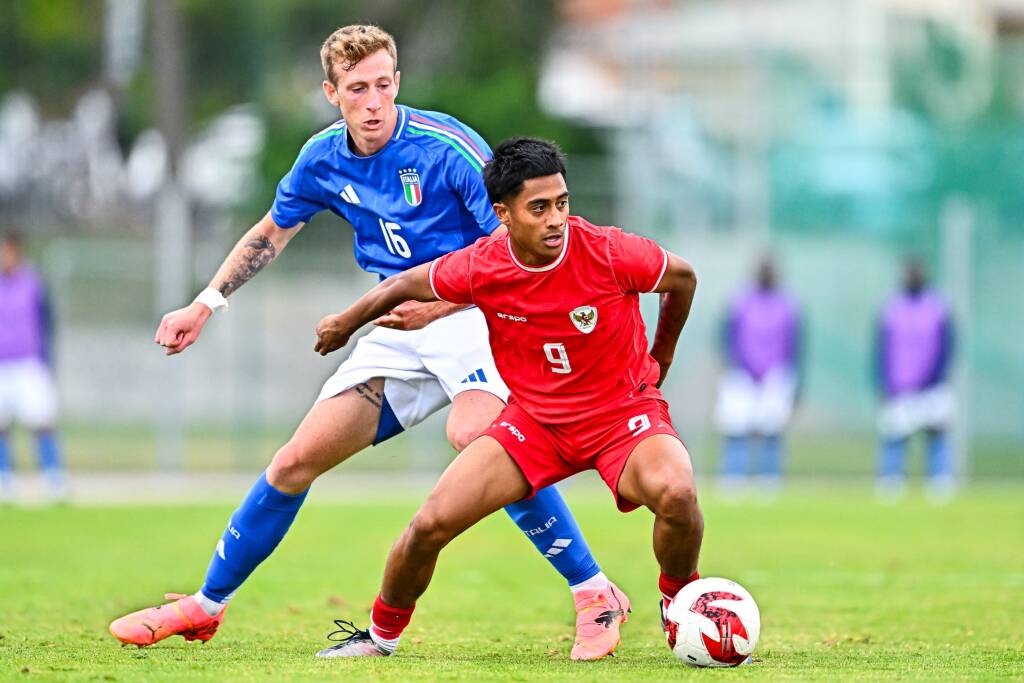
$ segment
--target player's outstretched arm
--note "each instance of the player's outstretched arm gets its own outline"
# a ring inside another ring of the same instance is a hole
[[[374,325],[401,330],[412,330],[421,329],[433,321],[466,309],[471,305],[465,304],[454,304],[442,301],[427,303],[407,301],[400,304],[376,320],[372,321]],[[500,225],[492,232],[492,236],[498,236],[508,231],[504,225]]]
[[[660,364],[660,374],[657,386],[661,386],[664,381],[673,360],[678,339],[688,317],[697,284],[696,274],[691,264],[677,255],[668,252],[668,263],[661,281],[654,291],[661,294],[660,310],[657,328],[650,354]]]
[[[372,321],[403,302],[410,301],[430,302],[438,300],[430,285],[429,274],[431,263],[425,263],[390,277],[383,281],[361,297],[343,312],[326,316],[321,320],[316,329],[317,339],[314,350],[323,356],[346,345],[353,333],[365,324]]]
[[[286,229],[278,227],[268,213],[242,237],[225,259],[208,286],[226,298],[276,258],[303,225]],[[167,355],[173,355],[181,352],[196,341],[213,310],[207,305],[197,301],[188,306],[166,314],[162,319],[155,336],[155,342],[165,347]]]
[[[291,228],[282,228],[277,226],[269,212],[240,239],[228,255],[210,282],[210,287],[218,290],[224,297],[228,297],[275,259],[302,227],[302,222]]]

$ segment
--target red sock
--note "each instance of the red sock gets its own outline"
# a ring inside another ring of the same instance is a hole
[[[686,585],[700,578],[699,572],[695,571],[691,576],[684,578],[673,577],[661,572],[659,576],[659,588],[666,601],[670,600]]]
[[[371,610],[371,628],[375,635],[385,640],[392,640],[399,637],[410,621],[415,607],[401,608],[391,606],[384,602],[379,593]]]

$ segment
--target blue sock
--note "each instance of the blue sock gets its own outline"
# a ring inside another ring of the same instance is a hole
[[[12,465],[10,457],[10,453],[8,437],[8,433],[5,431],[0,431],[0,479],[12,473]]]
[[[904,464],[908,438],[887,438],[882,441],[879,457],[879,475],[884,479],[902,479],[905,475]]]
[[[538,491],[533,498],[506,506],[505,510],[517,525],[551,564],[566,580],[570,586],[584,581],[596,575],[601,571],[589,548],[587,543],[571,512],[555,486],[549,486]]]
[[[929,465],[928,469],[929,477],[932,481],[953,478],[953,471],[952,454],[948,436],[945,431],[935,431],[929,433],[928,451],[929,459]]]
[[[721,475],[726,478],[738,478],[746,476],[748,438],[741,436],[727,436],[724,443],[721,467]]]
[[[775,434],[764,436],[762,440],[762,461],[761,474],[767,476],[776,478],[780,478],[782,474],[782,440],[781,435]]]
[[[54,473],[59,472],[62,468],[59,446],[55,435],[52,430],[40,430],[37,434],[37,443],[40,465],[41,470],[48,473]]]
[[[226,602],[259,564],[275,549],[291,525],[308,492],[292,495],[282,493],[269,484],[264,471],[239,508],[234,512],[210,563],[202,590],[203,596],[219,602]]]

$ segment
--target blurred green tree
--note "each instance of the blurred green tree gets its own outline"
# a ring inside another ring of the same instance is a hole
[[[262,182],[253,199],[254,205],[266,206],[277,180],[287,170],[306,137],[337,118],[320,95],[319,43],[335,28],[350,23],[377,23],[396,36],[403,75],[400,102],[454,114],[475,128],[492,144],[510,135],[537,135],[556,139],[570,152],[596,152],[599,144],[591,131],[543,114],[535,96],[540,59],[555,24],[551,2],[508,3],[500,0],[431,0],[414,4],[397,0],[304,0],[296,3],[273,0],[176,0],[186,41],[187,123],[193,130],[232,105],[250,102],[260,107],[269,124],[267,144],[261,166]],[[93,86],[113,88],[102,77],[105,3],[101,0],[21,0],[0,4],[0,93],[18,88],[30,92],[49,116],[67,115],[79,93]],[[125,146],[157,121],[152,46],[152,11],[148,13],[142,65],[123,91],[115,93],[119,109],[119,138]]]

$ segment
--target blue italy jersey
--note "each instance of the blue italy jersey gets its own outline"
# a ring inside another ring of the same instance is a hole
[[[355,229],[354,249],[357,262],[365,270],[386,277],[468,245],[495,230],[500,223],[492,209],[482,179],[482,167],[492,154],[488,146],[474,131],[449,115],[398,106],[398,119],[392,139],[375,154],[364,158],[350,151],[347,141],[347,128],[343,120],[312,137],[301,150],[290,172],[280,181],[271,211],[274,222],[282,228],[293,227],[325,209],[345,218]]]

